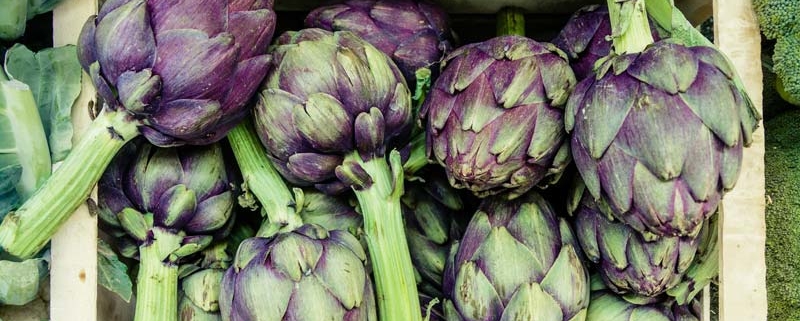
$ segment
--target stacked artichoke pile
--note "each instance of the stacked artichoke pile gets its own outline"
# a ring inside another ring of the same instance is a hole
[[[589,6],[576,13],[552,43],[526,38],[523,12],[510,7],[499,12],[498,37],[457,47],[444,10],[426,1],[351,0],[313,10],[305,20],[306,29],[284,32],[272,41],[276,20],[270,0],[205,1],[108,0],[81,33],[78,55],[105,104],[90,133],[45,186],[0,225],[0,244],[11,256],[26,257],[39,251],[51,233],[84,198],[98,178],[100,212],[105,232],[138,272],[136,320],[478,320],[699,320],[696,296],[717,275],[716,216],[721,199],[736,184],[745,148],[759,120],[731,65],[720,52],[672,30],[672,11],[649,11],[643,0],[609,0],[609,7]]]

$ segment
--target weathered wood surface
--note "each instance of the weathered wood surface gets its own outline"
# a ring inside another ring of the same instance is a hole
[[[763,321],[767,319],[765,244],[766,238],[765,213],[764,144],[764,131],[762,125],[755,134],[753,144],[745,150],[741,176],[735,189],[724,197],[722,214],[720,240],[722,247],[720,258],[720,321]],[[715,0],[713,10],[715,19],[715,40],[720,49],[726,53],[736,67],[744,83],[751,98],[761,111],[763,85],[761,63],[761,39],[757,22],[750,0]]]

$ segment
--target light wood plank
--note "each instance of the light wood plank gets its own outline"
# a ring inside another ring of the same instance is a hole
[[[86,205],[82,205],[52,238],[51,249],[52,256],[51,269],[51,291],[50,316],[52,321],[97,321],[97,217],[90,214]],[[53,12],[54,46],[60,46],[68,44],[75,44],[83,24],[97,9],[97,0],[63,0]],[[84,74],[81,94],[73,107],[72,116],[74,129],[73,142],[77,142],[90,122],[87,106],[95,100],[96,93],[88,76]]]
[[[724,197],[721,221],[720,241],[722,248],[720,256],[720,320],[735,321],[741,320],[754,321],[767,320],[765,244],[766,238],[765,229],[764,135],[763,126],[754,134],[754,144],[745,150],[741,174],[735,189]],[[751,98],[760,111],[762,106],[761,39],[755,15],[750,0],[714,0],[715,36],[717,44],[733,62],[743,81]]]

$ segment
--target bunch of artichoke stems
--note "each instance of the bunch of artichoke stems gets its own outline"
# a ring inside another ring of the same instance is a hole
[[[139,261],[135,320],[423,320],[622,320],[694,320],[694,296],[716,276],[715,212],[724,193],[733,187],[739,175],[743,148],[750,143],[759,118],[727,58],[696,33],[669,1],[609,0],[607,8],[587,7],[576,13],[553,44],[525,38],[524,14],[512,7],[498,13],[498,37],[455,48],[445,11],[428,2],[351,0],[313,10],[306,19],[307,29],[285,32],[272,41],[276,18],[271,0],[204,1],[109,0],[86,23],[79,39],[78,57],[103,101],[103,108],[84,137],[46,184],[0,224],[0,247],[9,254],[23,259],[37,253],[98,182],[102,228],[116,239],[118,252]],[[254,238],[230,235],[256,207],[265,218]],[[565,203],[572,217],[556,212]],[[567,170],[573,160],[578,173]]]

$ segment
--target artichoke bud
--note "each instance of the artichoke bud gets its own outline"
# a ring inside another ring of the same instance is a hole
[[[152,223],[145,219],[145,216],[150,216],[153,214],[143,214],[132,208],[126,208],[117,214],[117,217],[123,229],[131,236],[139,242],[146,242],[150,236],[149,232],[152,227]]]
[[[360,190],[369,188],[373,184],[372,178],[359,163],[352,161],[346,161],[341,165],[336,167],[335,173],[337,178],[344,183],[357,189]]]
[[[121,102],[128,110],[137,115],[149,116],[153,111],[153,101],[158,98],[158,95],[161,89],[161,80],[160,76],[152,74],[152,69],[145,69],[138,72],[127,71],[120,75],[117,83],[119,98]]]
[[[205,312],[213,312],[219,310],[219,297],[220,285],[225,271],[220,269],[203,269],[184,278],[181,285],[185,296]]]
[[[180,224],[184,224],[194,213],[197,206],[197,199],[194,191],[188,189],[184,184],[179,184],[174,186],[161,195],[159,202],[154,211],[154,217],[160,226],[172,227]]]
[[[357,116],[355,122],[355,131],[354,136],[357,150],[364,161],[367,161],[373,157],[379,157],[383,156],[384,136],[384,132],[385,124],[382,112],[377,108],[372,107],[368,113],[362,113]]]

